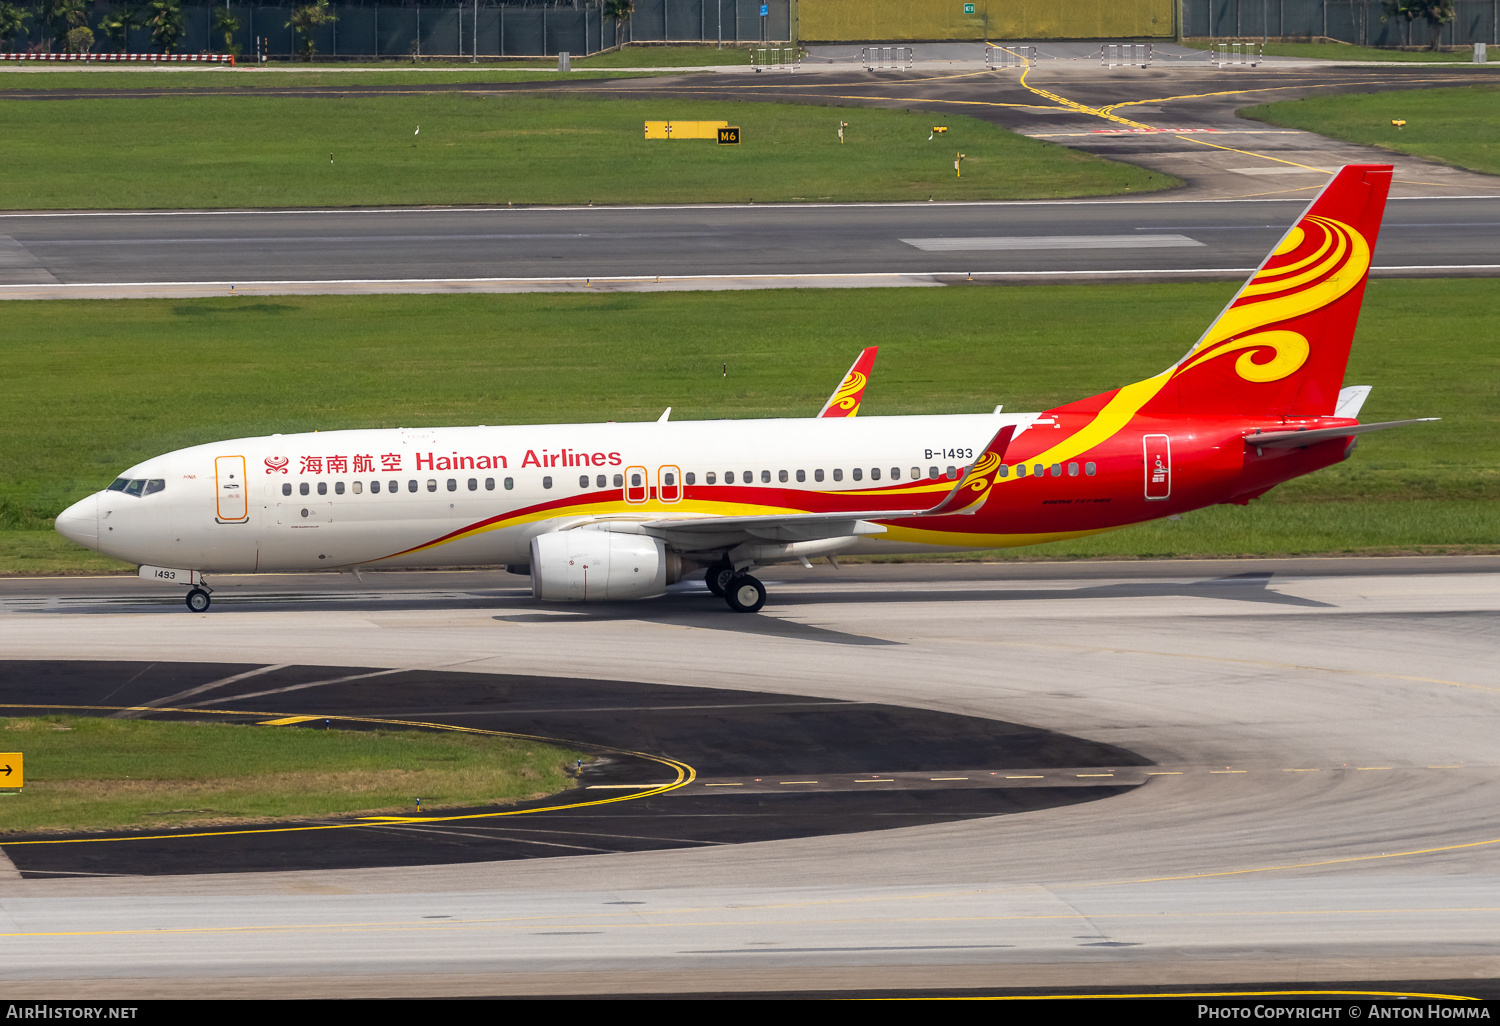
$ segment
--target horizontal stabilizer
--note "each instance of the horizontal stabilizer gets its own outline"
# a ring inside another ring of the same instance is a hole
[[[1245,436],[1245,444],[1257,448],[1298,448],[1329,440],[1418,423],[1435,421],[1441,418],[1419,418],[1407,420],[1307,430],[1257,432]]]

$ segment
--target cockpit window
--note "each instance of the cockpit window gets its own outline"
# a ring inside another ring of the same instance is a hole
[[[142,478],[129,481],[124,489],[125,494],[138,497],[141,495],[143,488],[146,483]]]
[[[129,483],[129,480],[124,478],[118,478],[105,490],[112,491],[124,491]]]
[[[165,484],[164,479],[148,479],[145,485],[144,494],[149,495],[164,490]]]

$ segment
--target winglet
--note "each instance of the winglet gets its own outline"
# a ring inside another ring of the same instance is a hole
[[[879,347],[867,347],[860,354],[818,415],[820,417],[856,417]]]
[[[980,458],[968,467],[957,485],[936,506],[918,515],[929,516],[976,513],[984,503],[1004,462],[1004,457],[1016,429],[1016,425],[1008,424],[1000,429],[983,452]]]

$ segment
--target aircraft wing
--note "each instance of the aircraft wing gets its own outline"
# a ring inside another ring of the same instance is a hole
[[[856,416],[878,352],[878,347],[868,347],[863,350],[819,413],[817,417],[852,417]]]
[[[1324,441],[1418,423],[1435,421],[1441,418],[1420,418],[1407,420],[1353,425],[1345,427],[1337,427],[1306,430],[1256,431],[1243,437],[1246,445],[1257,448],[1298,448]]]
[[[827,513],[797,513],[732,516],[695,516],[687,512],[682,517],[663,518],[642,522],[641,527],[678,536],[744,534],[787,540],[809,540],[815,538],[879,532],[859,526],[871,521],[973,514],[984,504],[1004,459],[1005,452],[1016,430],[1016,424],[1007,424],[999,430],[978,459],[968,467],[953,488],[933,507],[922,509],[884,509],[850,510]]]

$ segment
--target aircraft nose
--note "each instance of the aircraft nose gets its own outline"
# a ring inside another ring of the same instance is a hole
[[[67,508],[56,518],[55,529],[66,538],[78,544],[91,549],[96,549],[98,544],[98,495],[90,495]]]

